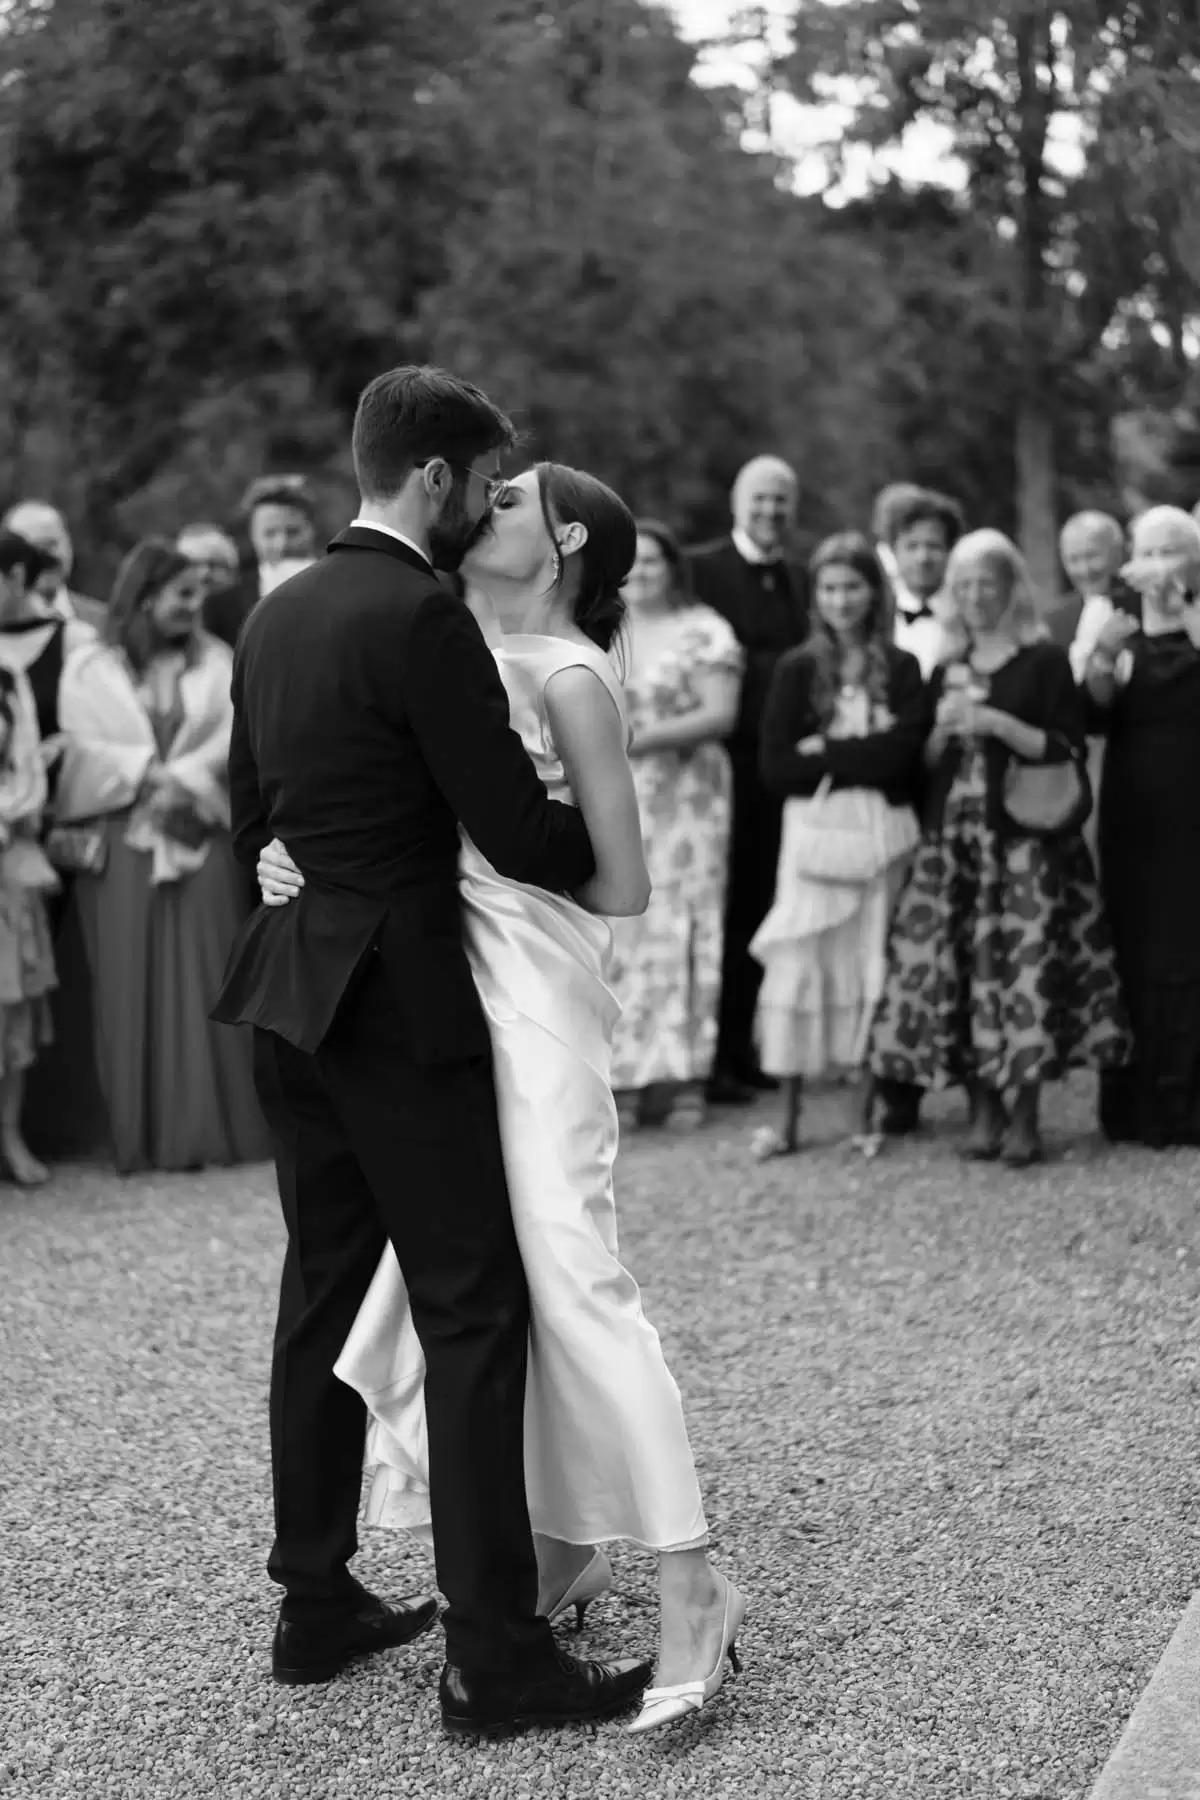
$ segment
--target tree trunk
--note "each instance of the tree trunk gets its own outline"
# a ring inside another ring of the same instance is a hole
[[[1053,421],[1047,395],[1026,392],[1020,403],[1016,427],[1017,512],[1021,547],[1027,560],[1040,605],[1045,608],[1053,601],[1061,584],[1059,576],[1057,498],[1057,478]]]
[[[1044,184],[1046,147],[1054,93],[1050,8],[1030,9],[1020,19],[1014,31],[1020,90],[1019,146],[1021,203],[1018,216],[1020,287],[1021,384],[1016,431],[1017,509],[1019,538],[1042,606],[1050,605],[1059,588],[1057,494],[1048,256],[1051,237]],[[1050,84],[1044,87],[1038,70],[1047,69]]]

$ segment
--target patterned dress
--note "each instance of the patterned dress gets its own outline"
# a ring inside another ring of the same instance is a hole
[[[731,768],[725,748],[709,741],[688,752],[662,751],[633,759],[633,770],[653,895],[645,915],[613,920],[613,956],[609,978],[623,1008],[614,1039],[612,1080],[616,1091],[639,1090],[661,1082],[691,1083],[708,1077],[714,1055],[721,974],[722,928],[730,823]],[[740,673],[744,657],[730,626],[711,608],[690,604],[674,614],[672,636],[650,667],[636,670],[625,686],[633,736],[701,706],[700,682],[713,672]]]
[[[978,745],[966,751],[947,798],[941,829],[923,839],[893,921],[886,985],[873,1025],[869,1063],[877,1077],[928,1087],[978,1082],[1001,1093],[1059,1078],[1076,1066],[1107,1068],[1125,1061],[1128,1043],[1111,949],[1089,852],[1079,833],[1058,839],[998,834],[987,822],[984,752]]]

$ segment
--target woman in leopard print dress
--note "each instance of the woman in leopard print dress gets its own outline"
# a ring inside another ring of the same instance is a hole
[[[930,683],[937,722],[928,744],[925,834],[892,926],[888,976],[872,1030],[870,1065],[875,1076],[925,1087],[964,1084],[972,1096],[974,1121],[966,1155],[1025,1167],[1042,1157],[1037,1117],[1041,1086],[1075,1067],[1111,1068],[1127,1059],[1128,1044],[1110,943],[1091,859],[1080,828],[1038,836],[1017,826],[1004,809],[1004,781],[1012,762],[1052,763],[1083,755],[1084,715],[1065,652],[1048,642],[1037,623],[1025,565],[1015,547],[998,532],[974,532],[956,546],[948,573],[948,656]]]

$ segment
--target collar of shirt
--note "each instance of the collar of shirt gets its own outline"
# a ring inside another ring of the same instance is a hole
[[[913,621],[928,617],[935,617],[934,603],[937,596],[924,601],[914,594],[898,578],[892,583],[897,613]]]
[[[426,551],[422,550],[412,539],[403,533],[378,521],[359,516],[351,521],[351,528],[363,528],[379,532],[400,542],[419,556],[432,567],[431,559]]]
[[[783,551],[764,552],[748,535],[741,527],[734,526],[731,532],[732,542],[743,560],[755,566],[766,566],[778,564],[784,561]]]
[[[77,614],[69,591],[64,584],[58,590],[53,597],[44,603],[46,618],[68,621],[76,620]]]

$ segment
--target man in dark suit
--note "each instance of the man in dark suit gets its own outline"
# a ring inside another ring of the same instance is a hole
[[[352,444],[363,506],[326,558],[275,589],[246,621],[236,653],[230,779],[235,850],[251,866],[272,836],[283,837],[306,879],[302,898],[282,910],[259,909],[238,938],[215,1017],[254,1026],[256,1083],[271,1129],[288,1240],[272,1369],[271,1424],[276,1530],[269,1572],[285,1590],[273,1653],[276,1677],[292,1682],[328,1680],[350,1657],[404,1642],[433,1622],[435,1604],[388,1608],[351,1577],[364,1443],[364,1404],[332,1371],[388,1239],[399,1257],[424,1354],[432,1510],[439,1585],[448,1600],[441,1706],[446,1728],[463,1731],[604,1716],[636,1697],[651,1673],[647,1664],[598,1665],[560,1656],[536,1608],[537,1571],[524,1487],[523,1426],[529,1308],[502,1163],[486,1026],[464,948],[456,883],[460,822],[498,871],[553,890],[575,889],[595,867],[586,831],[576,809],[551,803],[509,722],[507,700],[490,652],[467,608],[437,582],[432,563],[453,567],[486,520],[511,424],[479,391],[436,369],[400,368],[375,380],[360,398]]]
[[[727,619],[746,653],[738,717],[728,743],[733,769],[733,801],[717,1048],[708,1093],[713,1104],[742,1104],[777,1084],[761,1072],[753,1040],[755,1012],[762,971],[748,947],[773,900],[783,804],[765,791],[759,776],[759,730],[768,687],[779,655],[805,639],[808,615],[807,575],[803,565],[786,554],[796,510],[797,482],[793,470],[778,458],[760,455],[741,469],[732,492],[733,522],[731,534],[689,553],[695,595]]]

